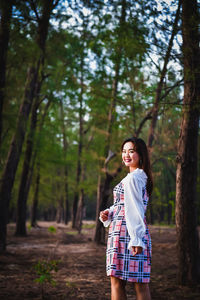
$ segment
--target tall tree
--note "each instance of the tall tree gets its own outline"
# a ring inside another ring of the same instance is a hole
[[[120,70],[122,57],[122,46],[120,38],[119,40],[119,44],[117,48],[116,53],[114,71],[114,75],[112,87],[112,93],[109,112],[108,111],[107,131],[104,149],[104,154],[105,160],[101,166],[101,171],[104,170],[99,175],[98,181],[97,192],[96,220],[96,226],[95,231],[94,240],[98,243],[104,242],[105,238],[105,230],[102,224],[99,220],[99,215],[100,211],[106,208],[109,196],[110,188],[110,184],[114,177],[108,171],[108,164],[113,156],[110,151],[111,141],[112,132],[115,120],[116,112],[117,95],[118,91],[119,79]],[[121,11],[120,22],[119,26],[121,30],[124,29],[125,22],[126,16],[126,0],[122,0]],[[122,31],[118,34],[120,35]]]
[[[44,61],[45,45],[48,32],[49,22],[50,16],[58,1],[54,1],[42,0],[42,9],[41,18],[36,14],[38,25],[36,38],[36,42],[40,51],[39,52],[38,60],[30,67],[28,73],[26,86],[25,87],[24,98],[20,107],[17,123],[16,130],[11,141],[10,148],[5,166],[2,177],[2,181],[0,191],[0,250],[6,250],[6,235],[7,217],[11,194],[16,172],[20,157],[24,140],[29,115],[36,92],[37,91],[38,79],[40,68]],[[35,4],[36,3],[32,2],[33,8],[35,11]]]
[[[79,96],[79,132],[78,151],[77,163],[76,174],[76,189],[73,202],[72,222],[72,228],[75,228],[76,222],[76,218],[78,206],[79,194],[79,185],[81,177],[82,169],[82,160],[83,140],[83,135],[84,137],[83,125],[84,121],[83,116],[84,118],[83,109],[83,103],[84,83],[83,73],[84,65],[84,59],[83,54],[85,53],[82,53],[81,57],[81,61],[80,65],[81,68],[80,73],[81,71],[80,81],[80,88],[81,90]]]
[[[178,142],[177,167],[176,184],[176,222],[177,238],[178,260],[178,279],[179,283],[184,285],[197,282],[200,277],[200,263],[199,242],[197,229],[196,208],[197,162],[197,155],[198,135],[199,125],[200,103],[200,60],[199,37],[198,24],[199,26],[199,18],[197,6],[197,0],[182,0],[182,31],[183,43],[182,47],[183,51],[184,71],[184,93],[182,117],[182,121],[180,134]]]
[[[149,129],[149,131],[147,145],[150,151],[151,150],[153,143],[155,132],[156,125],[158,117],[159,109],[159,105],[162,98],[162,94],[163,90],[164,80],[167,73],[167,66],[170,60],[171,51],[173,46],[174,38],[176,36],[178,28],[178,22],[180,17],[180,13],[181,1],[179,1],[178,7],[177,9],[175,18],[169,42],[166,53],[164,58],[163,67],[161,71],[159,81],[157,85],[155,99],[151,113],[152,118],[151,119],[151,123]]]
[[[10,27],[10,23],[12,12],[13,1],[9,1],[3,0],[0,3],[0,13],[1,17],[0,22],[0,144],[1,146],[2,130],[2,120],[3,106],[5,94],[6,73],[6,66],[7,54],[9,39]]]
[[[61,123],[62,131],[63,149],[64,163],[65,161],[64,168],[64,180],[65,192],[64,199],[65,197],[64,214],[64,223],[67,224],[68,224],[69,218],[69,205],[68,188],[68,168],[66,160],[67,156],[67,147],[68,147],[66,134],[65,129],[65,124],[64,111],[63,102],[61,99],[60,103],[61,117],[62,125]]]
[[[33,151],[34,137],[36,129],[38,112],[39,105],[41,104],[40,93],[42,84],[45,78],[44,73],[44,68],[45,52],[46,42],[48,34],[49,22],[52,12],[55,7],[54,1],[48,1],[44,0],[42,5],[41,16],[40,16],[38,8],[36,5],[32,4],[37,18],[38,26],[38,33],[36,41],[41,52],[38,63],[40,66],[40,72],[35,88],[36,92],[33,103],[32,107],[30,125],[29,134],[28,132],[26,147],[22,172],[20,184],[19,189],[17,205],[17,210],[16,235],[21,236],[26,236],[26,207],[27,199],[28,195],[27,190],[25,187],[27,182],[27,178],[29,178],[30,167],[31,159]]]

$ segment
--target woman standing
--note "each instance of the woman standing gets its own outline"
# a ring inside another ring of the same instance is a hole
[[[145,142],[141,139],[133,137],[125,140],[122,145],[122,162],[128,167],[130,172],[113,190],[114,200],[114,205],[100,213],[100,219],[106,227],[110,225],[107,246],[107,275],[111,277],[111,300],[122,300],[126,299],[125,285],[127,281],[134,283],[137,300],[150,300],[151,298],[148,284],[150,280],[151,262],[151,240],[145,218],[145,213],[149,197],[151,194],[153,185],[148,152]]]

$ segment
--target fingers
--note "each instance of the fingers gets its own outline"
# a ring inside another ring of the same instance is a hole
[[[143,249],[141,248],[143,247],[139,247],[135,246],[137,247],[133,246],[132,249],[133,254],[132,255],[134,256],[141,253]]]
[[[108,215],[109,211],[107,209],[106,211],[102,211],[100,212],[100,216],[104,222],[105,221],[108,220]]]

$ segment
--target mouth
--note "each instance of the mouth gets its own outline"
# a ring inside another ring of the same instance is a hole
[[[124,162],[127,163],[131,162],[131,159],[125,159]]]

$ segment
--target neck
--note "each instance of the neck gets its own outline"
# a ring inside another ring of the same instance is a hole
[[[136,170],[138,167],[129,167],[129,169],[130,173]]]

